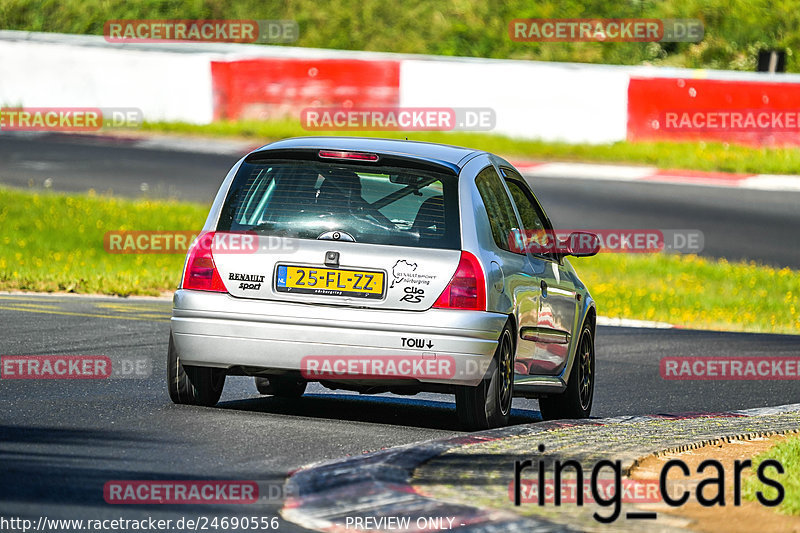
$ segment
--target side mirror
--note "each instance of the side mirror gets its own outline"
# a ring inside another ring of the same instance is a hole
[[[577,257],[588,257],[596,255],[601,250],[601,243],[599,237],[593,233],[580,231],[571,233],[567,239],[563,244],[562,248],[565,252],[565,255],[569,255]]]

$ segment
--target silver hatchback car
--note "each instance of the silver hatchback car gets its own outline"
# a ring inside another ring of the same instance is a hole
[[[218,402],[227,375],[254,376],[260,393],[299,398],[312,380],[329,388],[371,393],[415,394],[422,391],[455,394],[458,418],[466,429],[481,429],[508,424],[513,396],[537,398],[545,419],[589,417],[595,381],[594,341],[596,318],[595,302],[564,256],[595,254],[599,243],[593,234],[573,233],[566,242],[553,237],[551,223],[524,178],[504,159],[482,151],[430,143],[362,138],[310,137],[282,140],[253,151],[233,166],[220,188],[200,236],[188,252],[179,289],[175,292],[168,355],[168,390],[174,403],[212,406]],[[571,246],[577,237],[589,246]]]

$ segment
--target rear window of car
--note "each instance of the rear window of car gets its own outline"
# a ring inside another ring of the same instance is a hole
[[[252,231],[263,235],[310,239],[317,239],[329,232],[344,232],[359,243],[453,249],[460,249],[457,177],[421,170],[371,165],[366,166],[332,162],[274,160],[263,162],[243,162],[233,181],[221,213],[218,231]]]

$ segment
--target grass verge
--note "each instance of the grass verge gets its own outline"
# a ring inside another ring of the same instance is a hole
[[[795,515],[800,515],[800,437],[793,437],[778,444],[766,452],[753,459],[753,471],[757,470],[759,464],[768,459],[778,460],[784,468],[784,474],[778,475],[774,468],[770,467],[765,470],[765,475],[771,479],[777,480],[783,485],[785,492],[784,500],[777,508],[782,514]],[[773,500],[778,496],[775,488],[767,486],[760,482],[756,476],[751,476],[745,482],[743,494],[746,499],[753,501],[757,501],[756,491],[761,491],[766,498]]]
[[[800,334],[800,272],[788,268],[778,269],[752,262],[748,263],[709,259],[693,255],[641,254],[617,254],[605,253],[592,258],[569,259],[597,302],[599,314],[612,317],[620,317],[669,322],[679,326],[717,330]]]
[[[0,243],[0,290],[47,291],[125,295],[155,295],[177,287],[184,258],[178,254],[150,254],[144,255],[110,254],[105,251],[103,241],[104,233],[111,230],[200,230],[209,208],[201,205],[168,201],[126,200],[94,195],[69,195],[53,193],[35,193],[0,188]]]
[[[134,255],[106,253],[103,246],[104,232],[116,230],[197,231],[202,227],[208,208],[203,205],[170,201],[127,200],[90,194],[70,195],[50,192],[40,193],[0,188],[0,243],[0,290],[46,291],[127,295],[153,295],[174,289],[178,283],[183,262],[183,254],[154,254]],[[800,333],[800,311],[797,299],[800,294],[800,272],[786,268],[780,270],[759,265],[710,260],[695,256],[634,254],[602,254],[592,258],[572,259],[572,263],[596,299],[599,313],[606,316],[671,322],[685,327],[780,333]]]
[[[575,144],[516,139],[494,134],[458,132],[341,131],[321,132],[304,130],[298,120],[287,120],[277,121],[220,121],[207,125],[195,125],[184,123],[147,123],[142,126],[143,131],[243,138],[265,143],[288,137],[314,135],[340,135],[408,139],[472,147],[512,157],[547,160],[639,164],[671,169],[683,169],[739,173],[800,174],[800,148],[762,148],[720,143],[686,142],[642,142],[638,143],[620,142],[602,145]]]

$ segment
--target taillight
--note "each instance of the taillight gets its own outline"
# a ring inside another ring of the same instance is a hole
[[[434,304],[434,308],[460,309],[467,310],[486,310],[486,289],[484,272],[477,258],[469,252],[462,251],[458,267],[450,282]]]
[[[225,287],[215,265],[212,252],[212,247],[214,239],[214,232],[209,232],[205,233],[201,233],[191,247],[184,274],[182,288],[187,289],[220,292],[228,292]]]

